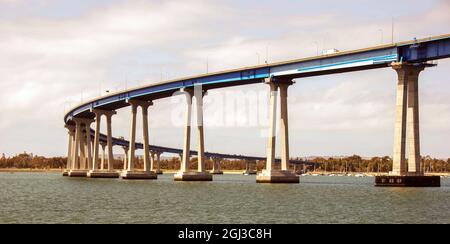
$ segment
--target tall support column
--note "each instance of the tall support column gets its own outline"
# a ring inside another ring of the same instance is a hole
[[[75,154],[76,140],[77,142],[76,137],[76,126],[74,126],[74,135],[72,137],[72,141],[71,158],[71,163],[70,170],[75,169]],[[77,154],[76,156],[78,156]]]
[[[102,151],[101,157],[101,161],[100,170],[102,170],[103,172],[105,164],[106,148],[107,144],[105,143],[101,143]]]
[[[123,170],[127,170],[128,166],[128,156],[129,148],[127,147],[123,147],[124,152],[123,165]]]
[[[150,171],[155,171],[154,166],[155,168],[155,161],[156,151],[150,151]]]
[[[243,174],[247,175],[251,175],[256,174],[256,166],[257,162],[256,161],[252,161],[246,160],[246,169]],[[252,169],[252,165],[255,165],[255,169]]]
[[[425,67],[434,65],[423,63],[413,64],[401,63],[392,63],[392,68],[397,71],[398,76],[397,95],[397,109],[394,144],[393,171],[387,176],[381,175],[375,177],[375,186],[392,186],[429,187],[440,187],[440,176],[425,176],[421,166],[419,120],[419,103],[418,80],[419,74]],[[406,164],[405,154],[406,148],[406,140],[408,140],[408,164]]]
[[[86,169],[92,170],[93,169],[92,162],[92,157],[91,134],[91,123],[95,121],[92,120],[85,120],[86,139]]]
[[[86,137],[86,133],[84,130],[84,126],[80,129],[82,130],[80,142],[80,169],[82,170],[86,170]]]
[[[86,177],[87,175],[86,162],[87,164],[86,152],[87,148],[86,135],[84,131],[86,130],[86,123],[89,123],[90,119],[78,118],[73,118],[72,121],[75,122],[75,141],[72,148],[72,168],[67,175],[71,177]]]
[[[217,157],[212,157],[211,159],[213,162],[213,168],[211,172],[213,174],[223,174],[222,170],[221,172],[221,168],[220,164],[221,158]]]
[[[117,112],[109,110],[91,109],[91,113],[95,114],[96,125],[94,139],[92,143],[93,145],[93,150],[91,170],[88,173],[88,177],[95,178],[119,178],[119,173],[113,170],[114,156],[113,158],[112,123],[112,117]],[[103,115],[106,117],[107,127],[107,138],[106,142],[100,142],[100,134],[101,118]],[[108,170],[105,170],[105,147],[108,151]],[[99,146],[101,143],[102,149],[101,162],[99,162]],[[90,131],[90,125],[89,128]]]
[[[408,172],[418,175],[423,175],[423,171],[421,166],[420,145],[419,120],[419,98],[418,83],[418,79],[419,73],[425,68],[422,66],[418,66],[414,67],[409,67],[410,71],[408,73],[408,106],[407,110],[408,124]]]
[[[80,167],[80,162],[79,151],[81,143],[81,121],[74,119],[75,125],[76,123],[75,137],[75,141],[73,149],[72,160],[73,166],[72,168],[73,170],[81,168]]]
[[[160,157],[162,153],[163,152],[157,151],[150,151],[151,165],[151,171],[153,171],[157,174],[162,174],[160,163]]]
[[[150,172],[151,170],[151,165],[152,161],[149,154],[150,154],[149,143],[148,121],[148,108],[153,104],[150,102],[141,102],[140,105],[142,109],[143,125],[143,137],[144,143],[143,147],[144,151],[144,171],[146,172]]]
[[[407,78],[407,73],[405,69],[403,69],[401,64],[397,64],[392,66],[393,69],[397,71],[398,77],[397,87],[396,110],[395,130],[394,135],[394,142],[393,169],[392,174],[399,175],[406,174],[407,169],[406,166],[406,159],[405,155],[406,147],[406,133],[407,97],[407,89],[408,85]]]
[[[100,134],[100,132],[101,118],[102,114],[98,112],[95,112],[96,122],[96,126],[94,139],[93,158],[93,170],[94,170],[98,169],[99,153]],[[103,163],[102,161],[101,169],[103,169]],[[102,158],[104,161],[103,157],[103,153],[102,156]]]
[[[162,174],[161,167],[160,157],[162,153],[160,152],[156,152],[156,173],[158,174]]]
[[[396,119],[394,143],[393,172],[392,170],[391,175],[400,175],[415,174],[419,175],[423,174],[420,165],[419,111],[418,77],[420,72],[424,69],[425,65],[415,65],[409,64],[395,63],[391,66],[398,74],[396,113]],[[408,166],[406,163],[406,141],[408,138]]]
[[[212,162],[213,162],[212,165],[212,172],[216,171],[217,170],[217,166],[215,158],[211,158]]]
[[[128,165],[127,169],[128,171],[132,171],[134,170],[135,156],[135,146],[136,128],[136,124],[137,108],[138,106],[134,104],[131,104],[131,117],[130,136],[129,146],[128,159]]]
[[[197,121],[198,139],[198,172],[205,172],[205,159],[204,150],[205,152],[204,145],[204,132],[203,127],[204,129],[203,122],[203,98],[204,94],[203,91],[198,91],[200,92],[196,92],[195,96],[196,100]]]
[[[112,129],[112,116],[117,113],[114,111],[109,112],[111,113],[106,114],[107,126],[107,139],[108,157],[108,171],[113,171],[113,164],[114,158],[113,154]]]
[[[72,163],[71,162],[72,150],[73,146],[72,133],[69,129],[69,136],[68,149],[67,162],[66,166],[66,170],[70,170],[71,168]]]
[[[68,125],[66,127],[68,130],[68,139],[69,137],[68,146],[68,152],[67,161],[66,170],[69,171],[72,169],[73,165],[72,161],[73,157],[73,148],[75,132],[74,129],[76,127]]]
[[[276,125],[277,105],[277,101],[278,93],[277,88],[278,88],[277,84],[276,84],[272,82],[268,83],[270,87],[270,93],[269,116],[269,131],[267,149],[267,153],[266,170],[269,172],[275,169],[275,154],[276,150],[275,146],[276,140]]]
[[[202,89],[198,86],[193,89],[191,88],[182,90],[186,97],[186,119],[184,135],[184,140],[183,153],[180,171],[174,176],[174,180],[179,181],[212,181],[212,175],[208,172],[205,171],[204,152],[204,146],[203,123],[203,97],[204,93]],[[196,100],[197,111],[197,115],[198,143],[198,172],[189,172],[190,154],[190,147],[191,125],[192,103],[192,99],[195,94]]]
[[[257,183],[299,183],[299,177],[294,173],[288,170],[289,168],[289,147],[288,124],[288,110],[287,105],[288,88],[293,82],[291,80],[272,78],[265,79],[266,84],[270,85],[269,124],[266,165],[266,169],[256,176]],[[280,125],[281,133],[281,170],[275,169],[276,136],[277,106],[278,88],[280,89],[281,101],[281,127]]]
[[[150,156],[148,126],[148,107],[152,105],[152,102],[147,101],[135,100],[126,100],[131,106],[131,119],[130,138],[130,142],[128,150],[128,166],[126,171],[122,172],[122,179],[157,179],[157,175],[150,170],[150,163],[151,161]],[[144,171],[135,171],[135,151],[136,129],[137,109],[139,106],[142,108],[143,126],[143,133],[144,165]]]
[[[185,123],[184,140],[183,153],[181,165],[181,172],[188,172],[189,170],[190,156],[190,150],[191,124],[192,102],[192,93],[188,91],[185,91],[186,98],[186,102],[185,106],[186,108]]]
[[[289,168],[289,135],[288,130],[289,132],[288,119],[288,107],[287,102],[288,92],[288,88],[291,83],[281,83],[279,84],[280,92],[281,114],[280,130],[281,134],[281,170],[288,170]]]

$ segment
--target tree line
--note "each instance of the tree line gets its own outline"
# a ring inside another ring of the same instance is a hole
[[[393,162],[392,158],[388,156],[380,157],[373,157],[369,159],[364,159],[356,154],[352,156],[339,158],[332,157],[328,158],[318,157],[308,161],[321,163],[316,167],[316,171],[337,172],[377,172],[384,173],[392,171]],[[438,172],[450,172],[450,158],[446,160],[433,158],[429,156],[421,157],[421,163],[423,172],[429,173]]]
[[[392,170],[392,158],[387,156],[381,157],[373,157],[369,159],[365,159],[357,155],[337,158],[335,157],[317,157],[307,161],[318,163],[314,166],[310,166],[306,167],[300,166],[296,168],[297,170],[335,172],[377,172],[384,173]],[[7,157],[3,154],[0,160],[0,168],[17,168],[21,169],[25,168],[38,169],[62,169],[66,167],[67,157],[51,157],[49,158],[26,153],[22,153],[12,157]],[[433,158],[429,156],[426,156],[421,159],[424,172],[450,172],[450,158],[446,160]],[[246,170],[246,160],[229,160],[225,159],[221,161],[221,170]],[[180,160],[178,156],[171,158],[165,158],[161,159],[161,168],[167,170],[178,170],[180,167]],[[259,171],[265,168],[265,162],[261,161],[255,164],[251,168]],[[115,159],[113,164],[115,169],[119,169],[123,168],[123,160]],[[197,169],[197,158],[193,157],[190,161],[190,169],[194,170]],[[143,161],[142,157],[137,157],[136,168],[143,168]],[[208,159],[205,163],[207,169],[212,169],[213,161]],[[292,164],[290,169],[295,169]]]

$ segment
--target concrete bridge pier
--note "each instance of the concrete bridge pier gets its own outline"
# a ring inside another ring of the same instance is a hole
[[[203,121],[203,97],[205,94],[203,90],[195,89],[189,88],[191,89],[182,89],[182,91],[186,97],[186,121],[185,126],[184,141],[183,154],[180,171],[175,174],[174,179],[176,181],[212,181],[212,175],[205,170],[204,140]],[[196,101],[197,115],[198,143],[198,171],[194,172],[189,170],[190,148],[191,130],[192,104],[192,99],[194,96]]]
[[[92,161],[89,172],[87,174],[88,177],[93,178],[119,178],[119,173],[113,170],[112,164],[113,162],[111,158],[112,154],[112,139],[110,142],[110,135],[112,138],[111,126],[112,120],[111,122],[111,117],[117,113],[114,111],[109,111],[103,110],[91,109],[91,112],[95,114],[96,127],[95,131]],[[101,162],[99,162],[100,137],[101,119],[104,115],[107,119],[107,123],[108,137],[107,144],[102,143],[102,153]],[[108,169],[104,171],[105,149],[104,145],[108,147],[108,155],[109,159],[108,162]],[[111,156],[109,155],[111,152]]]
[[[91,119],[81,118],[74,118],[73,120],[75,123],[75,142],[72,147],[72,162],[73,166],[68,173],[68,177],[86,177],[88,172],[88,168],[89,162],[88,164],[90,148],[90,125],[95,121]],[[87,135],[85,134],[89,134],[89,141]],[[88,133],[85,131],[88,130]]]
[[[105,167],[106,150],[107,143],[101,142],[100,144],[102,149],[101,160],[100,170],[102,170],[103,171]]]
[[[221,163],[220,165],[221,158],[217,157],[212,157],[211,159],[213,162],[213,168],[211,172],[211,174],[219,175],[223,174],[223,171],[221,169]]]
[[[160,157],[162,153],[163,152],[157,151],[151,151],[152,164],[151,165],[151,171],[153,171],[157,174],[163,174],[162,169],[161,171],[160,161]],[[156,168],[155,166],[156,163]],[[155,158],[156,156],[156,160]]]
[[[80,147],[80,165],[79,169],[84,170],[86,170],[86,140],[85,142],[86,137],[86,133],[84,130],[83,125],[81,129]]]
[[[375,180],[376,186],[402,186],[413,187],[440,186],[440,177],[429,176],[425,176],[421,166],[420,143],[419,134],[419,92],[418,79],[420,72],[430,65],[423,64],[393,63],[392,68],[396,71],[398,76],[397,87],[396,114],[394,141],[393,169],[388,176],[377,176]],[[408,162],[406,159],[406,141],[408,138]]]
[[[246,164],[246,168],[244,172],[242,173],[245,175],[253,175],[257,174],[256,167],[257,162],[255,161],[248,161],[247,159]]]
[[[90,127],[94,120],[90,120],[92,121],[87,121],[85,124],[85,149],[86,153],[85,162],[85,169],[88,170],[92,169],[92,155],[91,136],[91,127]]]
[[[157,179],[157,174],[150,170],[149,142],[148,125],[148,108],[154,104],[150,101],[132,100],[126,101],[131,105],[132,119],[131,117],[130,139],[129,143],[128,162],[128,166],[126,171],[123,171],[121,175],[122,179]],[[142,171],[135,170],[134,165],[136,160],[135,155],[136,126],[137,108],[141,107],[142,111],[143,127],[143,135],[144,143],[143,141],[144,149],[144,170]]]
[[[126,171],[128,167],[128,154],[129,150],[128,146],[123,146],[125,147],[122,147],[124,151],[123,162],[123,171]]]
[[[73,166],[73,147],[75,139],[75,126],[70,125],[66,125],[65,128],[67,128],[69,137],[68,136],[69,141],[68,142],[68,149],[67,164],[65,169],[63,172],[63,176],[69,176],[69,173]]]
[[[269,134],[267,148],[267,152],[266,169],[257,175],[256,179],[257,183],[299,183],[299,176],[289,170],[289,147],[288,124],[288,110],[287,105],[288,87],[294,83],[289,79],[279,79],[269,78],[265,81],[270,87],[270,91]],[[280,122],[281,122],[280,128],[281,138],[281,169],[275,169],[275,154],[276,132],[276,124],[278,89],[280,90],[281,114]]]

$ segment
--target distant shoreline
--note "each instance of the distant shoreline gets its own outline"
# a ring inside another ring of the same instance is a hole
[[[18,168],[0,168],[0,173],[61,173],[65,170],[60,168],[52,169],[40,169],[26,168],[22,169]],[[309,175],[322,175],[326,176],[333,175],[341,175],[346,173],[338,172],[324,172],[320,171],[312,172],[313,171],[306,173]],[[388,173],[368,172],[368,173],[349,172],[347,173],[353,175],[360,174],[367,176],[386,175]],[[437,172],[435,173],[427,173],[424,175],[431,176],[441,176],[450,177],[450,172]],[[223,170],[223,174],[243,174],[245,170]],[[177,170],[163,170],[164,173],[169,174],[174,174],[178,172]]]
[[[18,173],[22,172],[37,173],[61,173],[65,171],[65,169],[56,168],[54,169],[44,169],[24,168],[0,168],[0,173]],[[243,174],[244,170],[223,170],[224,174]],[[178,172],[178,170],[163,170],[164,173],[170,174],[174,174]]]
[[[48,173],[63,172],[63,170],[61,169],[38,169],[26,168],[22,169],[16,168],[0,168],[0,174],[1,172],[6,173],[25,172],[35,173],[40,172]]]

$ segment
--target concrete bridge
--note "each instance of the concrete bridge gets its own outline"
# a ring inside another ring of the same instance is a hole
[[[205,157],[214,158],[216,169],[221,158],[235,158],[253,160],[263,160],[267,163],[265,169],[257,175],[257,182],[266,183],[299,183],[299,177],[288,168],[291,163],[308,163],[290,161],[287,93],[289,86],[294,85],[294,79],[339,73],[391,67],[398,75],[393,169],[391,176],[377,177],[376,184],[382,186],[411,185],[415,186],[438,185],[436,178],[424,176],[420,162],[418,79],[420,72],[433,65],[430,61],[450,57],[450,34],[428,38],[332,54],[249,67],[167,81],[115,93],[86,102],[74,108],[65,115],[64,121],[69,132],[67,175],[72,176],[103,177],[121,177],[125,179],[157,179],[158,169],[153,169],[153,155],[157,156],[157,163],[160,153],[166,152],[180,154],[182,161],[180,171],[174,176],[175,180],[190,181],[212,181],[212,174],[205,169]],[[270,96],[269,131],[268,129],[267,156],[263,158],[205,152],[204,145],[203,116],[203,98],[208,90],[258,83],[264,84],[269,88]],[[148,108],[154,105],[158,100],[172,96],[175,92],[186,96],[185,109],[184,149],[176,149],[149,145]],[[131,112],[130,141],[114,138],[112,134],[112,118],[118,110],[129,106]],[[190,151],[192,106],[196,105],[197,111],[198,151]],[[115,145],[124,147],[127,158],[124,162],[124,169],[113,169],[112,148]],[[138,107],[142,107],[143,129],[143,143],[136,143],[136,120]],[[280,122],[281,150],[280,167],[277,167],[275,155],[276,139],[275,126]],[[144,149],[144,170],[135,170],[135,149]],[[101,144],[107,150],[108,162],[106,170],[99,157],[99,148]],[[198,171],[194,172],[189,170],[190,155],[198,155]],[[106,136],[100,133],[101,117],[106,117],[107,131]],[[280,96],[281,117],[277,118],[277,97]],[[406,160],[406,142],[408,138],[408,160]],[[95,121],[95,130],[90,128]]]

